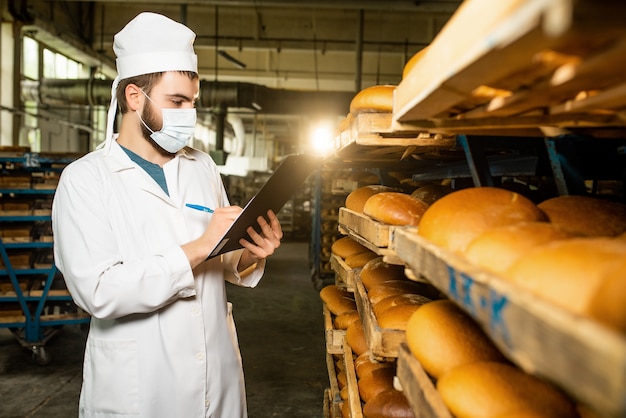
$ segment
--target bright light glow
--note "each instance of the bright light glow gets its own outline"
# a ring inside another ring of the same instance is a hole
[[[334,145],[334,130],[332,126],[329,122],[320,122],[320,123],[312,127],[310,138],[312,146],[315,152],[319,154],[324,155],[328,153],[333,149]]]

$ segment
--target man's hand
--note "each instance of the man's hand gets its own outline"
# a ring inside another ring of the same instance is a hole
[[[238,242],[244,247],[244,251],[238,265],[238,270],[242,271],[261,260],[266,258],[274,253],[274,252],[280,245],[283,234],[280,222],[272,210],[267,211],[267,220],[260,215],[257,219],[261,233],[259,233],[252,227],[248,227],[247,232],[253,242],[243,239]]]
[[[227,231],[241,212],[242,208],[238,206],[229,206],[216,208],[206,229],[202,235],[197,239],[181,246],[184,252],[185,252],[192,268],[205,261],[210,251],[217,245],[218,241]]]

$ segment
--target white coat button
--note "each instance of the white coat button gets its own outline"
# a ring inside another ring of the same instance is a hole
[[[208,399],[206,400],[205,401],[205,407],[208,407],[210,403]]]
[[[194,305],[191,310],[192,314],[197,315],[200,313],[200,309],[198,305]]]
[[[201,361],[204,360],[205,356],[204,353],[197,353],[196,356],[197,360]]]

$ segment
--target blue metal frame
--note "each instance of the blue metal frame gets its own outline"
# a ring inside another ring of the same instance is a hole
[[[31,242],[5,243],[0,237],[0,256],[6,269],[0,269],[0,277],[8,277],[16,294],[9,296],[0,296],[0,303],[18,303],[24,315],[24,321],[0,322],[0,328],[9,328],[16,335],[21,345],[33,349],[34,354],[36,349],[42,349],[46,341],[57,331],[59,327],[64,325],[89,323],[90,317],[77,318],[73,317],[48,319],[42,319],[42,314],[48,302],[72,302],[72,297],[68,295],[49,296],[50,289],[58,271],[54,263],[48,268],[39,268],[16,269],[12,266],[7,250],[53,248],[53,242]],[[74,160],[67,158],[52,158],[42,157],[36,153],[26,153],[20,157],[8,157],[0,158],[0,162],[6,162],[21,163],[25,170],[36,171],[42,168],[52,171],[61,171],[61,169],[44,168],[41,164],[58,163],[68,163]],[[46,279],[40,295],[34,296],[20,290],[18,276],[40,276]],[[55,194],[55,189],[1,189],[0,195],[51,195]],[[7,222],[22,222],[51,221],[51,216],[19,215],[0,216],[0,223]]]

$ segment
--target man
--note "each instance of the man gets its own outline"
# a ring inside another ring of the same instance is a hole
[[[195,123],[195,102],[199,89],[196,55],[193,50],[194,32],[159,14],[141,13],[114,37],[118,76],[113,84],[105,146],[70,164],[62,174],[53,204],[53,224],[55,240],[55,260],[77,305],[92,315],[84,362],[83,381],[79,405],[81,417],[115,417],[176,418],[211,417],[234,418],[247,416],[241,360],[232,317],[225,293],[225,280],[241,285],[256,286],[263,272],[266,258],[280,245],[282,230],[273,212],[258,219],[260,234],[249,228],[251,242],[242,241],[243,249],[204,261],[242,208],[230,206],[216,166],[207,154],[185,146],[192,134]],[[112,128],[118,101],[122,116],[118,135],[113,135]],[[205,207],[205,212],[187,206]]]

